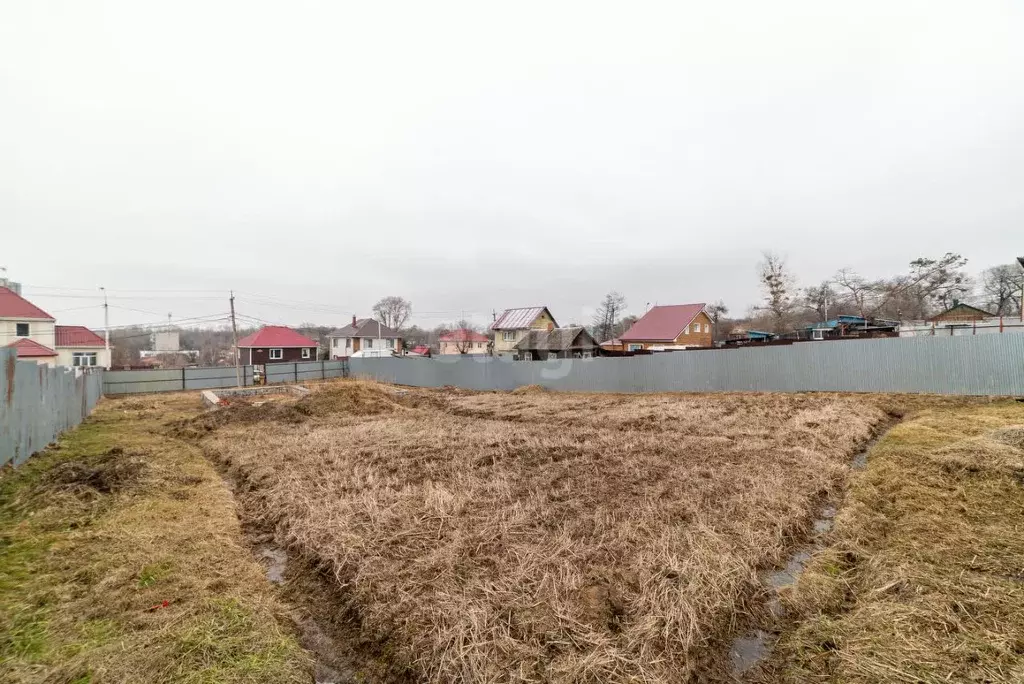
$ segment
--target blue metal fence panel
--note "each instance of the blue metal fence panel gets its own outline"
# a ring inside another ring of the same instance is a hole
[[[410,386],[439,387],[448,385],[472,389],[509,389],[534,384],[558,390],[625,392],[687,391],[778,391],[900,392],[972,395],[1024,395],[1024,335],[986,335],[982,336],[897,338],[808,343],[771,347],[675,352],[648,356],[521,362],[489,357],[389,358],[350,359],[351,374]]]
[[[17,465],[55,440],[60,433],[80,423],[92,410],[101,396],[103,372],[98,369],[87,372],[63,367],[52,368],[29,361],[18,361],[15,350],[0,348],[0,466],[10,463]]]

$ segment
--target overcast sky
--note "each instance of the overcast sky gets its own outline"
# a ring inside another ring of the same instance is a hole
[[[104,284],[112,296],[112,325],[226,313],[228,288],[237,289],[239,312],[273,322],[339,324],[385,295],[402,295],[414,303],[414,321],[425,326],[467,315],[483,325],[493,309],[546,304],[561,324],[587,321],[605,291],[619,289],[635,313],[650,304],[723,300],[739,314],[759,298],[754,266],[765,248],[784,253],[805,285],[848,265],[871,277],[896,273],[915,257],[961,251],[975,271],[1024,253],[1024,5],[1013,2],[822,2],[466,2],[65,2],[0,0],[0,262],[31,298],[66,323],[103,324],[95,289]]]

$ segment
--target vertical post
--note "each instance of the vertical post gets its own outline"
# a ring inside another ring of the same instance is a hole
[[[187,389],[186,384],[186,370],[184,367],[181,369],[181,373],[182,389],[183,391]]]
[[[99,289],[103,292],[104,300],[104,321],[105,343],[106,362],[105,367],[109,371],[111,367],[110,341],[109,330],[109,309],[106,288],[101,286]]]
[[[298,362],[294,362],[293,365],[294,380],[297,384],[298,380],[298,369],[297,371]]]
[[[327,380],[326,379],[325,361],[321,359],[321,364],[322,378],[323,380]]]
[[[230,293],[230,307],[233,341],[233,351],[235,359],[236,381],[236,386],[242,386],[240,366],[240,353],[238,348],[236,320],[235,315],[234,300],[233,289]]]

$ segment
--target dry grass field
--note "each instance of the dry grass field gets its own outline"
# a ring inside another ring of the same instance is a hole
[[[299,403],[233,407],[180,424],[175,433],[199,442],[234,482],[241,516],[250,528],[271,532],[292,557],[303,559],[330,588],[319,599],[357,635],[371,679],[477,682],[672,682],[729,680],[728,642],[764,613],[764,575],[809,535],[814,516],[847,485],[852,457],[891,419],[875,400],[838,395],[592,395],[521,391],[512,394],[404,391],[361,381],[325,384]]]

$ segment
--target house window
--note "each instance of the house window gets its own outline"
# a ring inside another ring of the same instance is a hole
[[[16,323],[16,337],[28,337],[30,333],[29,332],[29,323]]]
[[[533,357],[532,352],[523,352],[521,357],[523,361],[532,361]]]
[[[694,323],[693,326],[693,331],[695,334],[700,332],[700,324],[698,323]]]
[[[276,349],[269,349],[269,356],[270,360],[283,360],[283,349],[278,348]]]
[[[72,365],[77,367],[84,366],[97,366],[97,353],[93,352],[74,352],[72,356]]]
[[[689,326],[688,326],[684,328],[683,333],[683,334],[688,335],[689,333]]]
[[[558,356],[557,352],[549,351],[547,355],[547,359],[550,360],[557,360]]]
[[[339,339],[337,338],[332,338],[332,347],[337,348],[339,345]]]
[[[372,349],[373,347],[373,338],[364,338],[364,348],[368,349]]]
[[[812,333],[812,340],[822,340],[824,339],[823,335],[823,331],[819,329],[815,329]]]
[[[590,351],[583,351],[582,354],[582,358],[587,359],[592,358],[592,352]]]
[[[629,344],[628,347],[628,351],[636,351],[644,349],[642,344]]]
[[[705,333],[709,333],[710,331],[710,325],[705,323],[703,326],[703,332]]]
[[[513,341],[515,338],[515,331],[502,331],[502,337],[503,341]]]
[[[309,348],[302,348],[301,358],[305,359],[309,359],[311,355],[311,353],[310,355],[311,349]]]

